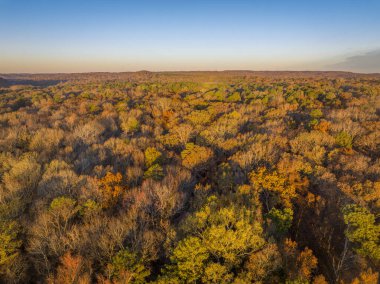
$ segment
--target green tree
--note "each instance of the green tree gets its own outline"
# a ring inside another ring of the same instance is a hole
[[[154,164],[159,163],[161,158],[162,158],[162,153],[155,148],[153,147],[149,147],[145,150],[144,154],[145,158],[145,164],[147,168],[151,167]]]
[[[147,178],[151,178],[158,181],[159,180],[161,180],[164,176],[163,168],[160,165],[156,164],[155,164],[150,167],[144,172],[144,178],[149,179]]]
[[[19,228],[16,222],[8,222],[2,221],[0,224],[0,267],[5,267],[7,263],[11,262],[15,258],[16,258],[19,253],[19,249],[22,242],[18,238]]]
[[[171,258],[172,264],[172,271],[176,272],[179,278],[186,282],[195,282],[202,278],[211,281],[218,281],[218,275],[226,280],[231,278],[233,271],[239,269],[245,257],[251,253],[258,250],[263,247],[265,241],[262,237],[262,229],[259,222],[255,221],[255,217],[254,212],[243,206],[224,206],[218,202],[216,196],[210,196],[206,204],[199,210],[185,220],[183,230],[188,236],[178,243]]]
[[[231,94],[227,97],[226,101],[227,100],[229,102],[239,102],[241,101],[241,97],[239,92],[235,92]]]
[[[342,210],[344,218],[344,221],[347,226],[345,233],[348,239],[356,245],[356,251],[364,256],[368,256],[378,261],[380,260],[380,225],[375,224],[375,216],[366,209],[355,204],[346,205]]]
[[[318,119],[322,117],[323,116],[323,112],[319,109],[314,109],[310,111],[310,117],[314,119]]]
[[[99,204],[95,201],[91,199],[87,199],[82,205],[80,209],[80,215],[87,219],[91,220],[91,218],[100,213],[102,209],[100,204]]]
[[[203,274],[205,263],[208,259],[210,255],[209,254],[201,239],[197,237],[190,236],[179,242],[175,249],[174,248],[173,254],[170,258],[173,264],[172,268],[179,277],[183,280],[188,283],[194,282],[201,278]]]
[[[309,128],[313,128],[319,124],[319,119],[323,116],[323,112],[319,109],[314,109],[309,112],[310,117],[310,120],[308,124]]]
[[[351,135],[348,133],[344,131],[341,131],[336,137],[336,144],[340,147],[348,149],[351,149],[352,147],[352,143],[353,139]]]
[[[120,281],[120,283],[146,283],[145,279],[150,275],[150,270],[145,266],[143,262],[136,254],[131,252],[127,249],[125,249],[120,251],[112,258],[112,262],[107,266],[111,274],[111,279]]]
[[[125,120],[121,122],[121,127],[123,131],[127,133],[131,133],[138,132],[140,129],[140,123],[136,117],[130,116],[125,119]]]
[[[202,278],[203,283],[231,283],[233,279],[233,274],[229,272],[228,268],[223,265],[219,263],[209,263],[205,269],[204,274]]]
[[[0,223],[0,278],[2,283],[22,283],[25,279],[27,266],[25,261],[20,251],[22,243],[19,236],[20,232],[20,226],[14,221],[6,221],[2,220]]]
[[[277,234],[281,236],[287,233],[290,228],[292,224],[293,216],[293,210],[290,208],[286,208],[282,210],[277,208],[273,208],[268,212],[267,217],[272,220],[275,226]]]
[[[67,197],[64,196],[56,198],[51,202],[50,207],[50,212],[53,217],[54,222],[56,227],[59,231],[61,233],[65,232],[68,228],[69,223],[76,215],[79,211],[80,208],[77,205],[76,201],[74,199]]]

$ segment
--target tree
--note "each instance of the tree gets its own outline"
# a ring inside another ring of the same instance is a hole
[[[140,129],[140,123],[137,118],[132,116],[129,116],[125,118],[121,118],[123,119],[121,125],[121,127],[124,132],[129,134],[130,133],[138,132]]]
[[[192,136],[193,128],[191,125],[187,124],[181,124],[175,126],[169,130],[169,133],[161,137],[160,138],[163,144],[164,144],[170,147],[183,147],[189,140]]]
[[[372,269],[368,269],[367,271],[364,271],[360,273],[359,277],[357,277],[350,283],[353,284],[367,284],[378,283],[379,279],[379,272],[372,272]]]
[[[118,283],[146,283],[145,279],[150,275],[150,270],[145,266],[143,262],[136,254],[131,252],[127,248],[118,252],[112,259],[111,263],[107,267],[110,272],[110,278]]]
[[[268,243],[260,250],[249,255],[248,260],[245,264],[245,266],[247,273],[247,277],[250,282],[258,282],[262,281],[266,279],[269,283],[273,283],[276,281],[270,279],[282,268],[282,261],[280,253],[276,244]]]
[[[219,263],[209,263],[206,267],[202,279],[203,283],[231,283],[233,279],[233,274],[229,272],[228,268],[223,265]]]
[[[209,259],[209,254],[207,250],[202,243],[201,239],[191,236],[179,242],[173,252],[173,255],[171,256],[172,268],[178,276],[182,280],[189,283],[194,282],[201,278],[204,269],[205,263]]]
[[[255,219],[254,213],[246,208],[231,205],[225,207],[218,203],[215,196],[211,196],[202,208],[187,219],[184,223],[184,231],[188,233],[187,237],[180,241],[176,247],[171,258],[172,264],[171,268],[179,278],[186,282],[193,282],[202,278],[207,279],[213,279],[219,273],[223,273],[225,279],[230,279],[232,271],[240,268],[245,256],[262,248],[265,242],[262,236],[262,229],[259,223]],[[208,266],[207,275],[205,273]]]
[[[327,121],[322,119],[322,120],[319,121],[318,124],[314,125],[313,128],[315,130],[322,131],[320,132],[327,133],[328,130],[330,126],[330,123]]]
[[[144,154],[145,158],[145,164],[147,168],[148,168],[155,164],[159,163],[162,157],[162,153],[155,148],[153,147],[149,147],[145,150]]]
[[[272,220],[276,229],[276,233],[278,236],[282,236],[287,233],[290,228],[292,224],[293,218],[293,210],[290,208],[284,208],[283,210],[275,208],[273,208],[268,212],[267,217]]]
[[[316,128],[320,121],[318,120],[323,116],[323,112],[319,109],[314,109],[310,111],[310,120],[308,124],[308,126],[311,128]]]
[[[148,179],[151,178],[157,181],[161,180],[164,176],[163,168],[158,164],[155,164],[150,167],[144,172],[144,178]]]
[[[82,181],[83,181],[73,170],[71,166],[65,162],[60,160],[52,160],[46,167],[41,180],[38,185],[37,190],[38,195],[47,199],[53,199],[53,198],[65,195],[74,195],[78,191]]]
[[[323,114],[322,110],[318,109],[314,109],[310,111],[310,117],[314,119],[318,119],[322,117],[323,115]]]
[[[30,145],[30,149],[39,153],[43,153],[48,157],[56,152],[64,136],[64,132],[62,130],[58,129],[42,128],[37,131],[31,140]]]
[[[239,92],[235,92],[231,94],[227,97],[226,101],[227,100],[229,102],[239,102],[241,101],[241,97]]]
[[[19,238],[19,231],[20,229],[16,222],[13,221],[9,222],[5,221],[1,221],[0,224],[0,275],[3,275],[7,273],[7,269],[11,266],[12,261],[17,258],[20,252],[20,248],[23,242]]]
[[[91,199],[87,199],[82,205],[80,211],[81,216],[82,216],[90,221],[93,217],[100,213],[102,208],[101,207],[97,202]]]
[[[374,259],[375,260],[380,261],[380,225],[375,224],[375,216],[369,212],[366,208],[359,206],[355,204],[345,205],[342,210],[344,219],[344,221],[347,226],[345,233],[349,240],[355,244],[357,252],[363,255]]]
[[[98,180],[98,184],[99,188],[102,198],[102,206],[105,208],[109,208],[116,205],[120,198],[120,197],[125,189],[123,185],[122,184],[122,175],[119,173],[114,174],[111,172],[107,172],[107,174],[102,178]]]
[[[74,256],[70,253],[66,253],[61,259],[61,264],[58,266],[56,276],[48,278],[48,283],[57,284],[69,284],[74,283],[87,284],[91,283],[91,279],[89,274],[90,273],[86,272],[85,262],[81,256]]]
[[[305,249],[301,251],[297,249],[297,243],[287,238],[284,243],[284,253],[285,270],[288,276],[287,279],[290,283],[293,283],[289,281],[295,281],[295,283],[306,283],[310,280],[312,271],[316,268],[318,263],[317,259],[313,254],[313,253],[310,249],[306,247]]]
[[[32,155],[23,155],[21,159],[15,162],[12,166],[9,172],[5,173],[3,178],[5,186],[12,194],[20,196],[24,201],[30,201],[36,187],[40,178],[41,172],[41,168],[40,164],[36,160],[36,158]]]
[[[323,275],[319,274],[321,275],[317,275],[316,278],[315,276],[312,283],[315,284],[328,284],[328,283]]]
[[[340,147],[348,149],[351,149],[352,147],[352,143],[353,139],[351,135],[348,133],[344,131],[341,131],[336,137],[336,144]]]
[[[250,179],[251,183],[255,186],[256,190],[263,192],[265,197],[268,212],[271,208],[271,207],[277,204],[284,204],[285,207],[291,207],[291,201],[296,195],[296,190],[294,185],[289,183],[285,177],[279,174],[275,171],[270,172],[263,167],[255,171],[250,173]]]
[[[233,187],[234,181],[233,176],[232,169],[229,163],[223,163],[219,165],[217,171],[217,182],[219,189],[223,192],[225,192],[232,189]]]
[[[182,164],[184,166],[189,169],[193,169],[202,170],[205,166],[207,162],[213,155],[213,153],[211,149],[201,146],[196,145],[192,143],[187,143],[185,148],[186,149],[181,152]]]
[[[91,145],[97,143],[101,139],[102,135],[105,131],[106,130],[104,126],[100,121],[94,120],[82,125],[77,127],[74,131],[74,135],[78,140],[87,145]]]
[[[70,221],[76,216],[80,209],[77,203],[74,199],[63,196],[54,199],[50,205],[50,213],[52,217],[52,221],[55,227],[58,231],[61,236],[67,231]]]

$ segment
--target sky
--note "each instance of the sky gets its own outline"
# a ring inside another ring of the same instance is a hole
[[[95,72],[99,71],[116,72],[145,70],[154,71],[219,70],[338,70],[368,73],[380,72],[380,0],[228,0],[123,0],[0,0],[0,73],[20,73]]]

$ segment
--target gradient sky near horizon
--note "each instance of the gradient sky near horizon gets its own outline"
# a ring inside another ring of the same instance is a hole
[[[191,0],[137,0],[133,1],[111,0],[0,0],[0,73],[92,72],[97,71],[107,71],[112,72],[146,70],[154,71],[175,70],[229,70],[233,69],[256,70],[339,70],[370,73],[380,71],[380,0],[312,0],[308,1],[284,0]]]

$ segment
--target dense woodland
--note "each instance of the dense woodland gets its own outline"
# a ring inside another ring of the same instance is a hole
[[[379,278],[380,254],[380,75],[362,75],[347,73],[297,73],[241,72],[159,73],[139,72],[119,74],[34,75],[11,75],[0,81],[0,251],[0,278],[3,283],[281,283],[377,283]]]

